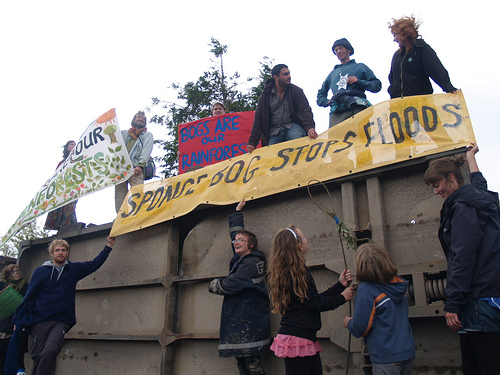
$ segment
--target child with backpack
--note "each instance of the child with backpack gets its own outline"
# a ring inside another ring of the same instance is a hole
[[[344,317],[344,326],[357,338],[364,337],[372,363],[372,375],[392,374],[411,375],[415,356],[415,348],[412,331],[408,316],[408,302],[405,294],[409,283],[397,275],[397,267],[387,251],[381,247],[372,243],[367,243],[360,246],[355,254],[356,278],[360,283],[356,294],[353,317]]]

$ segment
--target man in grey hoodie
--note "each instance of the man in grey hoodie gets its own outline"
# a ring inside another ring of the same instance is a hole
[[[144,169],[148,162],[152,152],[154,141],[153,133],[147,131],[146,125],[147,119],[143,111],[139,111],[133,118],[131,123],[132,127],[128,130],[123,130],[121,131],[124,142],[131,159],[134,170],[133,174],[124,182],[115,186],[115,204],[116,212],[118,212],[128,192],[128,185],[133,186],[144,184]]]
[[[65,333],[76,324],[75,304],[76,286],[77,282],[99,269],[106,260],[114,245],[116,238],[109,236],[107,244],[98,256],[91,261],[85,262],[71,262],[67,261],[69,254],[69,244],[63,240],[53,240],[49,246],[49,252],[52,260],[35,269],[30,281],[30,285],[24,298],[14,314],[14,321],[17,327],[19,321],[22,320],[26,305],[31,305],[33,309],[30,349],[31,355],[34,361],[32,375],[51,375],[57,356],[61,349]]]

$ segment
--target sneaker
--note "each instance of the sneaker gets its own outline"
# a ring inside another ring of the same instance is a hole
[[[16,375],[27,375],[25,371],[25,369],[20,369],[18,370]]]

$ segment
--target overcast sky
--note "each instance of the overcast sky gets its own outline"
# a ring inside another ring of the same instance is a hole
[[[390,99],[387,92],[390,61],[397,47],[386,25],[393,18],[414,14],[423,21],[419,33],[435,50],[449,72],[452,83],[463,90],[480,150],[478,160],[492,190],[500,191],[500,177],[497,172],[500,128],[497,93],[500,82],[498,68],[500,54],[495,42],[497,18],[496,13],[469,1],[376,1],[336,2],[332,1],[284,2],[271,0],[246,2],[228,1],[114,1],[0,1],[0,44],[2,55],[0,62],[0,103],[2,110],[0,121],[4,134],[0,155],[5,171],[0,193],[3,201],[3,212],[0,218],[0,237],[4,234],[56,167],[62,156],[62,146],[68,139],[77,139],[92,121],[111,108],[116,108],[121,127],[127,129],[134,114],[150,105],[152,96],[170,100],[175,98],[167,88],[173,82],[185,83],[196,80],[210,65],[209,38],[214,37],[230,47],[224,61],[226,73],[239,72],[243,78],[256,76],[263,56],[273,57],[275,62],[289,64],[293,83],[303,88],[314,112],[318,133],[328,129],[328,109],[315,105],[317,90],[337,61],[330,48],[336,39],[346,37],[356,50],[353,58],[368,65],[382,82],[382,92],[368,95],[368,99],[374,104]],[[76,213],[80,222],[102,224],[114,220],[114,189],[110,188],[79,200]],[[156,138],[164,138],[164,129],[150,126]],[[437,87],[435,93],[443,92]]]

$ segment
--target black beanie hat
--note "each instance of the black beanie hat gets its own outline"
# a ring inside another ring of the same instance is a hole
[[[352,55],[354,54],[354,50],[352,46],[346,38],[341,38],[343,39],[336,40],[333,45],[332,48],[333,53],[335,54],[335,50],[334,52],[335,47],[342,46],[349,50],[350,50],[350,55]]]

